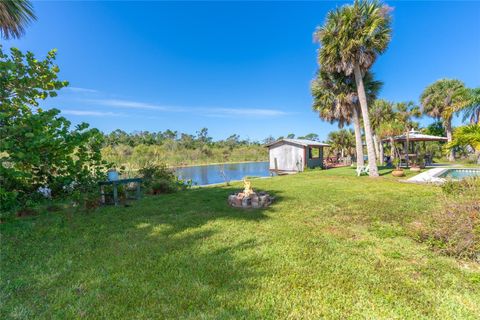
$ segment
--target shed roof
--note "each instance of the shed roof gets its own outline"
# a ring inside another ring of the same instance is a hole
[[[328,147],[329,145],[327,144],[312,140],[304,139],[281,139],[275,141],[265,145],[267,146],[265,147],[270,147],[279,143],[284,142],[292,144],[301,146],[314,147]]]
[[[408,132],[408,140],[411,141],[446,141],[449,140],[445,137],[436,136],[423,134],[417,131],[411,130],[413,131]],[[406,141],[407,139],[407,133],[401,135],[393,137],[394,141]],[[383,140],[384,141],[388,141],[389,139],[388,138]]]

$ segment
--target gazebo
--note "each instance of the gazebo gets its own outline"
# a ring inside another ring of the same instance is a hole
[[[418,157],[417,149],[415,145],[416,142],[423,142],[423,143],[432,141],[439,142],[444,142],[448,141],[447,137],[436,136],[424,134],[421,133],[412,129],[401,135],[395,136],[392,138],[388,138],[381,140],[384,142],[399,142],[403,144],[403,154],[400,155],[400,160],[403,161],[403,159],[408,167],[409,163],[409,159],[417,159]],[[426,159],[426,164],[430,163],[432,159]]]

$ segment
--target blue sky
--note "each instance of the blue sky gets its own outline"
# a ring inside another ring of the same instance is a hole
[[[39,19],[28,28],[26,36],[18,40],[4,42],[6,47],[13,46],[32,51],[40,58],[50,49],[57,47],[61,78],[70,82],[70,88],[63,89],[59,97],[46,101],[45,106],[58,108],[74,123],[85,121],[106,132],[119,128],[129,132],[136,130],[162,131],[168,129],[192,133],[206,126],[214,139],[223,139],[236,132],[243,138],[262,139],[270,135],[279,136],[293,132],[299,135],[315,132],[322,138],[337,127],[321,121],[311,109],[310,82],[317,68],[316,55],[318,45],[313,42],[312,35],[317,25],[323,24],[327,11],[343,3],[330,1],[314,2],[106,2],[33,2]],[[389,1],[394,8],[393,38],[387,52],[379,58],[373,69],[377,78],[385,83],[380,97],[395,101],[417,100],[424,87],[442,77],[462,79],[467,86],[480,86],[480,2],[471,2]],[[426,118],[421,123],[428,124],[434,120]]]

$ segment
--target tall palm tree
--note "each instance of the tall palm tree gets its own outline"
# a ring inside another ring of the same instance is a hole
[[[428,86],[421,95],[420,99],[423,110],[423,112],[432,117],[443,121],[447,135],[448,142],[452,142],[452,128],[451,121],[454,113],[466,107],[470,100],[470,96],[468,90],[460,80],[452,79],[441,79]],[[449,161],[455,161],[454,149],[451,149],[448,156]]]
[[[360,105],[362,114],[369,161],[369,168],[370,176],[378,176],[378,169],[376,164],[374,147],[364,83],[364,76],[374,63],[377,57],[385,51],[391,38],[391,30],[390,26],[391,20],[389,7],[377,1],[355,0],[354,5],[347,5],[330,12],[327,16],[326,24],[316,30],[315,37],[320,42],[319,59],[320,65],[328,72],[340,72],[346,75],[354,75]]]
[[[359,101],[353,77],[334,72],[328,73],[321,70],[317,73],[317,78],[313,80],[311,88],[313,99],[313,109],[319,113],[320,118],[331,123],[338,122],[339,127],[342,128],[347,125],[353,124],[355,134],[357,166],[364,166],[363,146],[360,119],[359,114]],[[373,74],[367,71],[364,80],[368,98],[371,102],[376,98],[383,84],[382,82],[374,80]]]
[[[25,27],[32,21],[37,19],[34,13],[32,3],[28,0],[0,0],[0,33],[3,39],[20,38],[25,32]]]

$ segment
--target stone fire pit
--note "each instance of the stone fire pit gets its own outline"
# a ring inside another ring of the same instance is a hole
[[[229,205],[233,207],[244,208],[264,208],[268,206],[273,202],[274,198],[265,192],[256,192],[251,188],[251,184],[249,180],[244,179],[244,184],[245,188],[242,192],[234,193],[228,197],[228,201]]]

